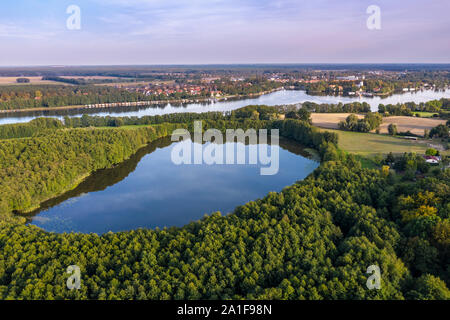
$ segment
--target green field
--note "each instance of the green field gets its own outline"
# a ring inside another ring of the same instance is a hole
[[[378,154],[386,154],[390,152],[394,153],[414,152],[420,154],[424,154],[429,147],[424,141],[410,141],[405,139],[384,135],[372,133],[364,133],[327,129],[327,131],[338,133],[339,139],[339,147],[343,150],[352,153],[364,156],[372,157]]]
[[[438,115],[438,113],[426,112],[414,112],[415,115],[418,115],[423,118],[430,118],[434,116],[434,115]]]

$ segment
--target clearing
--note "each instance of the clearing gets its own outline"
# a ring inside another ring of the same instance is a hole
[[[69,85],[59,82],[46,80],[42,80],[42,76],[30,76],[32,77],[25,76],[21,76],[19,77],[0,77],[0,85],[37,85],[50,84]],[[30,80],[30,83],[17,83],[17,78],[26,78]]]
[[[363,156],[372,157],[378,154],[386,154],[390,152],[396,154],[400,154],[406,152],[414,152],[418,154],[424,154],[427,149],[431,147],[435,148],[438,146],[443,149],[439,142],[431,140],[407,140],[402,138],[372,133],[365,133],[336,130],[327,129],[327,131],[338,133],[339,139],[339,147],[345,151]],[[449,154],[449,151],[444,151],[443,154]]]
[[[398,132],[404,132],[409,131],[414,134],[421,136],[424,136],[424,130],[430,130],[440,124],[446,124],[445,120],[433,118],[426,118],[402,116],[391,116],[389,117],[384,117],[383,122],[380,127],[380,133],[388,133],[388,127],[390,123],[396,124]],[[351,113],[312,113],[311,118],[314,125],[322,128],[333,129],[338,129],[338,123],[346,119]],[[360,118],[363,118],[363,115],[356,115]]]

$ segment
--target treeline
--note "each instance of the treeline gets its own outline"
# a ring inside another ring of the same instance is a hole
[[[100,78],[95,78],[87,79],[82,77],[80,78],[75,77],[77,76],[73,76],[73,78],[67,78],[56,76],[45,76],[41,79],[43,80],[54,81],[59,82],[76,85],[86,85],[90,84],[109,83],[113,83],[118,80],[116,79]],[[121,82],[131,82],[135,80],[133,79],[128,79],[124,78],[126,79],[120,79]]]
[[[285,189],[279,193],[270,193],[263,199],[247,203],[226,216],[216,213],[180,228],[158,229],[153,230],[145,229],[101,235],[73,233],[69,234],[48,233],[36,227],[0,222],[0,299],[293,299],[449,299],[448,280],[448,236],[450,228],[448,217],[448,170],[420,183],[406,185],[396,182],[395,177],[386,177],[378,171],[365,169],[345,160],[322,164],[310,177]],[[65,271],[69,265],[78,265],[81,271],[81,286],[79,290],[67,290],[66,283],[69,276]],[[380,266],[381,273],[381,289],[367,290],[367,268],[372,265]]]
[[[63,128],[64,126],[62,122],[57,119],[51,118],[37,118],[32,120],[27,123],[23,123],[11,124],[0,125],[0,139],[6,139],[17,138],[30,137],[40,132],[50,129]]]
[[[355,102],[343,104],[341,102],[337,104],[327,104],[325,103],[319,104],[312,102],[302,102],[302,107],[312,112],[321,113],[366,113],[371,111],[370,105],[365,102],[359,103],[361,102]]]
[[[46,118],[39,118],[27,123],[0,125],[0,139],[30,137],[37,133],[49,128],[60,127],[75,128],[98,127],[115,127],[139,125],[147,125],[167,123],[188,123],[197,120],[223,120],[223,121],[248,119],[257,120],[275,120],[283,118],[285,112],[282,108],[262,105],[252,105],[228,112],[178,113],[150,116],[134,117],[114,117],[108,116],[104,117],[84,115],[80,117],[65,117],[63,122],[56,119]],[[310,113],[303,109],[297,111],[286,113],[286,117],[307,121],[311,124]]]
[[[28,86],[0,86],[0,110],[10,110],[17,109],[50,107],[91,104],[118,102],[134,102],[155,99],[155,97],[149,97],[137,92],[129,92],[124,90],[106,86],[73,86],[51,85],[32,85]]]
[[[282,83],[270,81],[262,77],[252,77],[243,81],[233,81],[228,79],[224,79],[213,82],[218,90],[226,94],[233,95],[242,95],[257,94],[262,92],[269,91],[282,87],[283,85]]]
[[[85,80],[75,79],[69,79],[49,76],[45,79],[72,84],[74,86],[50,85],[8,86],[0,86],[0,110],[10,110],[34,108],[96,104],[100,104],[120,102],[157,101],[175,100],[195,98],[209,98],[211,93],[207,90],[203,90],[197,95],[193,95],[187,92],[175,92],[167,95],[162,93],[147,95],[141,92],[131,91],[110,86],[101,86],[89,85]],[[219,82],[215,85],[217,89],[228,95],[242,95],[255,94],[279,88],[281,84],[259,78],[252,78],[245,82],[237,82],[231,81]]]
[[[185,92],[181,93],[177,92],[169,95],[161,94],[146,95],[140,92],[130,91],[109,86],[80,85],[75,86],[49,85],[29,86],[0,86],[0,110],[10,110],[34,108],[41,108],[65,106],[112,103],[117,102],[161,101],[180,99],[208,97],[210,96],[208,92],[203,92],[202,94],[194,96]]]
[[[400,116],[414,116],[415,112],[423,112],[438,113],[444,115],[450,113],[450,99],[442,98],[441,99],[418,103],[413,102],[399,103],[394,105],[392,104],[385,105],[379,103],[378,112],[382,114]],[[443,117],[448,117],[447,115]]]

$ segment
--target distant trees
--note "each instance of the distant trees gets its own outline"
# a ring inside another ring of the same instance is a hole
[[[303,102],[302,107],[307,109],[308,111],[320,113],[366,113],[371,111],[370,105],[365,102],[359,103],[361,102],[353,102],[344,104],[340,103],[336,104],[330,104],[322,103],[324,104],[319,104],[312,102]]]
[[[30,79],[26,78],[17,78],[16,81],[18,83],[30,83]]]

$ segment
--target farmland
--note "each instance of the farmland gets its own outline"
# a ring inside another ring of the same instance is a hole
[[[414,134],[418,135],[423,136],[425,130],[430,130],[434,127],[438,126],[440,124],[445,124],[447,121],[438,119],[430,118],[425,118],[402,116],[392,116],[390,117],[383,118],[383,122],[380,128],[380,133],[388,133],[388,126],[392,123],[397,125],[398,132],[404,132],[409,131]]]
[[[30,85],[30,84],[34,85],[55,84],[65,85],[63,83],[55,82],[57,81],[42,80],[42,76],[31,76],[29,77],[22,77],[30,80],[30,82],[28,83],[17,83],[17,78],[22,78],[20,77],[0,77],[0,85]]]
[[[384,117],[383,122],[380,127],[380,133],[384,134],[388,134],[388,127],[391,123],[396,125],[399,133],[409,131],[414,134],[421,136],[423,136],[425,130],[430,130],[440,124],[445,124],[445,120],[430,118],[413,117],[403,116],[393,116],[389,117]],[[338,123],[346,118],[351,113],[312,113],[311,116],[314,125],[322,128],[333,129],[338,129]],[[360,118],[364,117],[361,115],[356,115]]]
[[[437,143],[430,140],[423,140],[413,141],[391,136],[372,133],[365,133],[336,130],[326,129],[329,131],[337,133],[339,137],[339,147],[344,151],[363,156],[372,157],[378,154],[386,154],[390,152],[396,154],[400,154],[406,152],[412,152],[420,154],[424,154],[426,150],[431,147],[432,143],[434,147]]]

